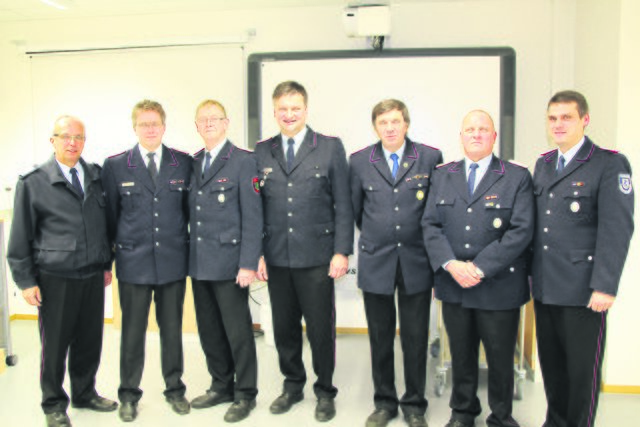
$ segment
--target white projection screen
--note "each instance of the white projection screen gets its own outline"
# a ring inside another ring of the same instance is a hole
[[[348,154],[378,141],[371,123],[371,110],[376,103],[387,98],[401,99],[408,107],[411,119],[408,135],[412,140],[442,149],[446,162],[463,157],[459,141],[459,131],[463,116],[472,109],[484,109],[494,118],[499,140],[495,152],[505,159],[513,158],[515,87],[515,52],[510,48],[462,48],[457,49],[413,49],[370,51],[344,51],[264,53],[250,55],[248,61],[248,78],[249,138],[250,144],[279,132],[273,116],[271,93],[278,83],[287,80],[296,80],[306,88],[309,96],[308,109],[308,125],[318,132],[341,137]],[[357,271],[357,250],[350,262],[350,273],[336,282],[337,326],[345,328],[366,328],[366,322],[360,295],[356,285]]]

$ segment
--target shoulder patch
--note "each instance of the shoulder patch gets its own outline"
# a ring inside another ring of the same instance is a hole
[[[518,166],[526,169],[529,167],[526,164],[518,162],[518,161],[513,160],[509,160],[508,162],[516,166]]]
[[[126,150],[125,151],[106,157],[109,158],[114,158],[124,154],[128,152],[128,150]]]
[[[436,166],[436,169],[439,169],[450,165],[456,162],[452,161],[451,162],[445,163],[440,164]]]
[[[557,150],[558,149],[553,149],[548,151],[547,151],[540,154],[540,156],[545,156],[552,153],[553,152]]]

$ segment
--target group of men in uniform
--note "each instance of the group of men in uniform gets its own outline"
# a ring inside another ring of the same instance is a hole
[[[106,160],[102,169],[81,159],[86,135],[81,120],[67,115],[56,120],[51,138],[54,157],[18,181],[8,257],[13,276],[27,302],[38,307],[42,347],[41,383],[42,405],[49,426],[70,426],[67,405],[104,412],[116,410],[118,404],[99,395],[94,386],[100,358],[105,285],[111,284],[111,262],[115,260],[122,317],[119,408],[121,421],[133,421],[138,415],[148,314],[153,297],[159,330],[166,401],[177,414],[230,402],[224,418],[228,422],[243,421],[257,404],[257,358],[248,303],[248,286],[256,279],[268,281],[280,370],[284,377],[282,392],[269,407],[272,414],[284,414],[302,399],[307,377],[302,358],[304,317],[313,360],[316,421],[325,422],[335,418],[335,280],[345,275],[353,249],[354,221],[358,231],[358,285],[363,293],[371,350],[374,411],[366,420],[366,427],[384,427],[401,411],[409,427],[427,427],[426,370],[430,308],[433,288],[440,302],[451,351],[453,382],[449,427],[471,427],[482,409],[477,395],[479,344],[483,344],[488,364],[489,426],[519,426],[512,415],[513,363],[521,307],[534,294],[538,345],[547,401],[546,427],[594,426],[606,332],[606,313],[614,301],[633,229],[633,192],[630,166],[624,155],[598,147],[583,133],[590,120],[586,99],[576,91],[561,91],[550,99],[547,110],[548,136],[558,147],[538,158],[533,178],[526,168],[492,154],[497,137],[492,118],[483,110],[473,110],[463,118],[460,137],[465,158],[442,165],[442,152],[408,138],[410,118],[406,105],[399,100],[385,99],[374,106],[371,119],[379,141],[351,155],[348,162],[341,139],[317,133],[306,124],[308,96],[304,87],[293,80],[278,84],[271,97],[280,134],[258,143],[253,153],[240,149],[225,137],[229,121],[223,104],[207,99],[196,108],[195,124],[205,148],[192,156],[164,146],[165,112],[159,103],[145,99],[134,107],[131,120],[139,142],[133,148]],[[182,316],[187,274],[192,281],[199,336],[212,382],[208,391],[188,402],[183,375]],[[397,396],[394,368],[395,319],[399,320],[404,367],[405,394]],[[62,389],[67,353],[72,398]]]

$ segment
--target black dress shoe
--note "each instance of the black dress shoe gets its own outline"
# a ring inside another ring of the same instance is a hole
[[[119,415],[120,419],[124,422],[130,422],[134,421],[138,414],[137,409],[137,402],[122,402],[119,409]]]
[[[72,407],[77,408],[89,409],[94,411],[103,412],[111,412],[117,409],[118,403],[109,399],[100,396],[96,396],[89,400],[90,401],[72,403]]]
[[[270,412],[273,414],[280,414],[285,413],[289,411],[293,405],[303,400],[304,396],[303,393],[298,393],[294,394],[292,393],[284,392],[277,398],[273,402],[270,407]]]
[[[315,411],[315,417],[317,421],[321,422],[325,422],[329,421],[335,417],[336,413],[334,398],[326,397],[320,397],[318,400]]]
[[[71,427],[71,422],[69,418],[65,412],[55,412],[46,414],[46,419],[47,427]]]
[[[389,422],[389,421],[397,416],[397,411],[393,412],[383,409],[377,409],[366,419],[366,427],[385,427]]]
[[[212,407],[219,404],[233,401],[233,395],[228,394],[224,394],[213,391],[208,391],[203,395],[199,396],[192,400],[191,405],[195,409],[200,409]]]
[[[428,427],[428,425],[424,416],[425,415],[417,414],[405,414],[404,418],[406,422],[409,427]]]
[[[170,397],[166,397],[166,401],[170,404],[173,411],[180,415],[184,415],[190,413],[190,404],[188,400],[183,396],[172,396]]]
[[[224,417],[224,421],[231,423],[240,421],[248,417],[252,409],[256,407],[256,399],[249,400],[243,399],[234,402],[228,409]]]

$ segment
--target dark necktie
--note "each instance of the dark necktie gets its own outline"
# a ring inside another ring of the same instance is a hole
[[[565,166],[565,159],[563,155],[560,155],[559,158],[557,166],[556,173],[557,174],[559,175],[563,170]]]
[[[399,166],[398,160],[400,159],[396,153],[392,153],[390,156],[393,162],[392,169],[391,173],[393,178],[395,179],[396,177]]]
[[[72,179],[72,185],[79,195],[83,198],[84,198],[84,193],[80,182],[78,176],[78,172],[75,168],[71,168],[70,171]]]
[[[291,171],[295,155],[294,148],[294,146],[295,142],[293,138],[289,138],[287,142],[288,146],[287,153],[287,168],[289,172]]]
[[[205,160],[204,169],[202,176],[204,179],[207,173],[210,168],[211,164],[211,153],[209,152],[207,152],[205,156]]]
[[[477,163],[473,163],[468,167],[470,168],[470,172],[468,178],[468,190],[469,196],[472,196],[474,191],[476,176],[476,171],[479,166]]]
[[[156,164],[154,159],[155,157],[155,153],[148,153],[147,156],[149,160],[148,165],[148,170],[151,178],[155,186],[158,173],[157,165]]]

